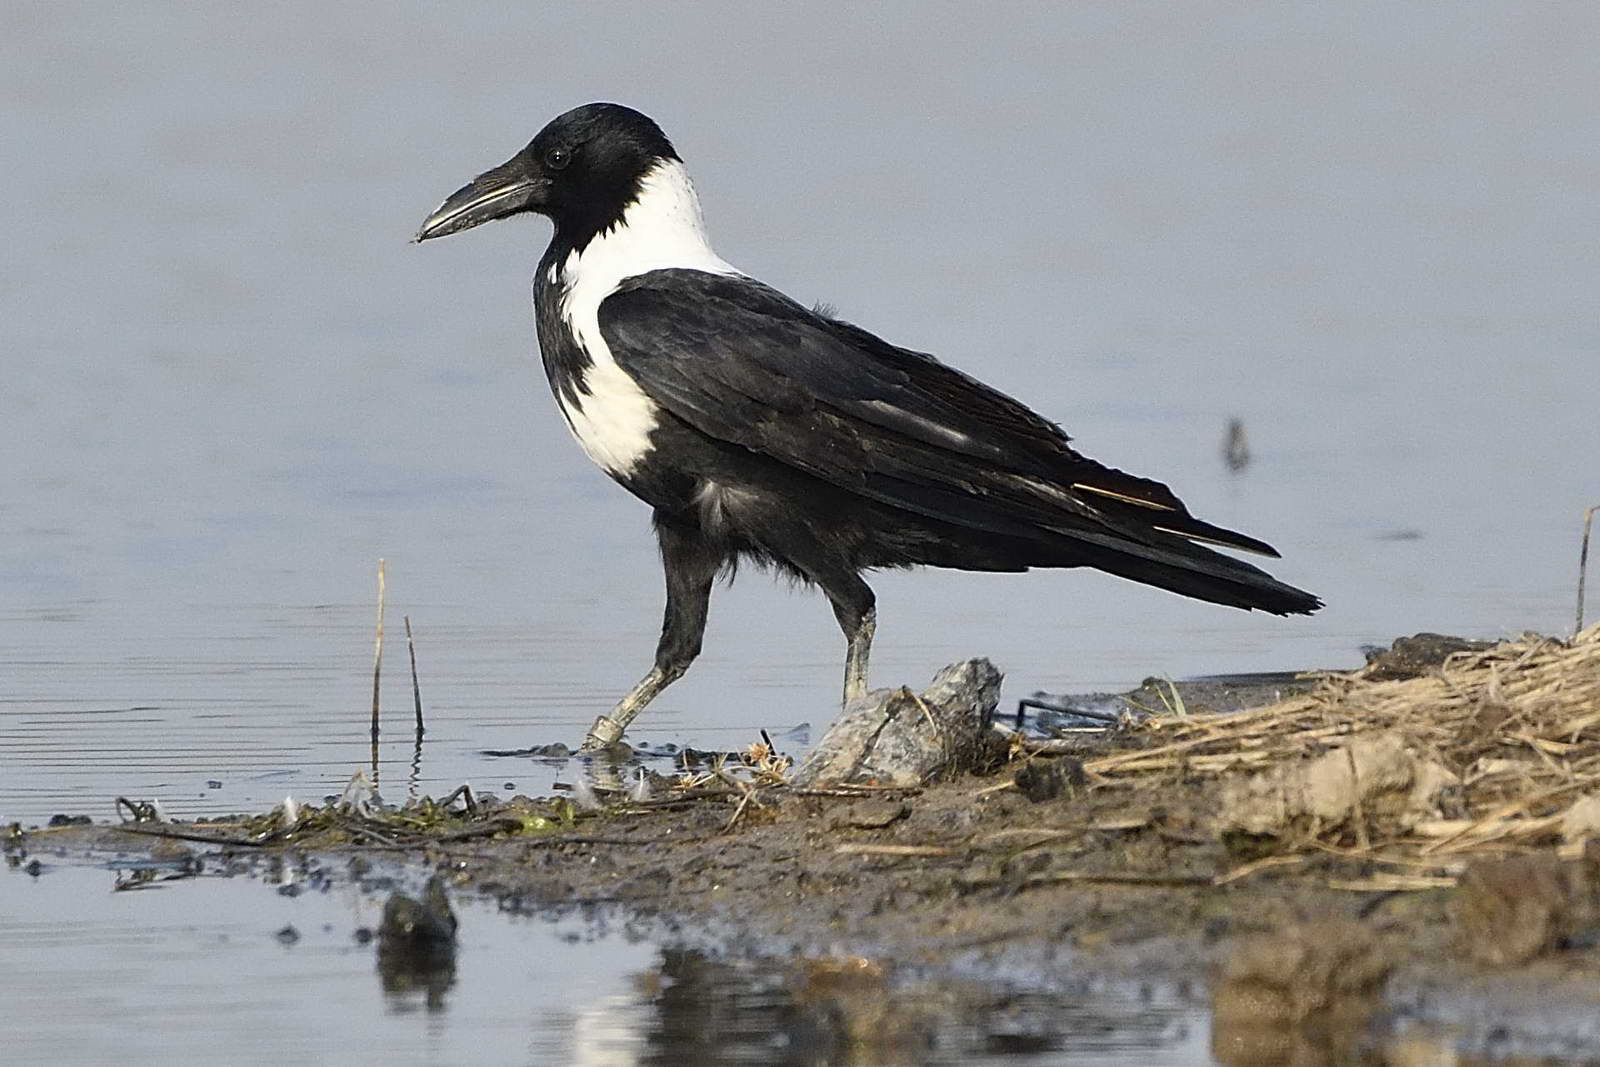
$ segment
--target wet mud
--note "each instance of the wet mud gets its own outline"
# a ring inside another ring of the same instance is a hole
[[[1594,1062],[1600,1049],[1600,846],[1560,838],[1558,827],[1403,872],[1351,837],[1395,826],[1426,778],[1423,757],[1338,747],[1343,763],[1321,773],[1316,756],[1254,774],[1277,805],[1293,792],[1273,774],[1345,789],[1357,815],[1312,808],[1283,816],[1319,828],[1290,849],[1260,825],[1227,822],[1226,807],[1242,805],[1239,777],[1173,770],[1128,782],[1093,772],[1113,758],[1162,750],[1130,715],[1108,728],[1057,731],[1050,745],[1024,734],[978,770],[915,787],[794,785],[770,752],[679,780],[625,766],[617,778],[646,784],[589,798],[480,797],[407,813],[328,808],[210,824],[59,825],[9,834],[5,856],[15,866],[86,851],[149,855],[171,871],[309,862],[326,878],[359,881],[393,865],[439,873],[426,898],[390,903],[396,926],[382,938],[391,957],[426,963],[398,969],[396,981],[449,981],[445,890],[491,898],[506,912],[621,917],[674,947],[685,981],[719,981],[715,969],[744,959],[783,977],[787,1024],[861,1055],[855,1062],[916,1062],[916,1051],[958,1022],[980,1045],[1048,1049],[1074,1031],[1070,1000],[1036,995],[1098,981],[1188,991],[1212,1007],[1209,1055],[1226,1064],[1287,1063]],[[1273,676],[1174,684],[1157,679],[1116,700],[1145,711],[1179,703],[1184,716],[1265,705],[1311,688],[1313,680]],[[1409,647],[1406,661],[1375,659],[1384,685],[1438,666]],[[1481,651],[1449,644],[1441,657]]]

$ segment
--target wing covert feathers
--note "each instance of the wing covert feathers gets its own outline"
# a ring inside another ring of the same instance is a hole
[[[1283,613],[1313,611],[1319,600],[1205,544],[1277,557],[1268,543],[1196,519],[1166,485],[1095,463],[1075,451],[1062,429],[1012,398],[922,353],[898,348],[855,326],[817,314],[753,279],[664,269],[627,279],[599,306],[599,327],[615,361],[663,408],[704,435],[738,445],[872,500],[1023,547],[1034,544],[1027,566],[1089,566],[1214,602]]]

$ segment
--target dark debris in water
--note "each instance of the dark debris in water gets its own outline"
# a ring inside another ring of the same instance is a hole
[[[719,759],[737,758],[739,753],[700,749],[668,742],[654,745],[645,740],[612,745],[603,755],[581,753],[584,759],[604,759],[616,763],[638,760],[662,760],[687,761],[692,764],[707,763]],[[579,752],[562,741],[513,749],[494,749],[480,750],[480,754],[493,757],[562,760],[580,756]],[[778,740],[802,746],[810,743],[811,723],[803,722],[776,734]],[[771,737],[763,730],[763,736],[771,745]]]
[[[1060,694],[1038,691],[1019,701],[1011,725],[1028,738],[1054,738],[1073,732],[1120,730],[1133,727],[1153,717],[1235,711],[1268,704],[1311,689],[1315,685],[1317,672],[1274,671],[1205,676],[1176,682],[1164,677],[1146,677],[1137,688],[1121,693]]]

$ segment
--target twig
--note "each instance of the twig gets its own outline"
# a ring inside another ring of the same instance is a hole
[[[552,835],[545,837],[530,837],[520,843],[530,847],[551,847],[569,844],[578,845],[613,846],[651,846],[661,843],[653,838],[632,838],[580,835]],[[673,840],[673,845],[710,840],[712,835],[701,835]]]
[[[425,732],[424,723],[423,708],[420,693],[414,643],[409,615],[403,616],[408,648],[415,709],[416,731],[419,740]]]
[[[135,823],[154,822],[164,821],[156,802],[150,801],[133,801],[119,795],[114,801],[114,810],[119,813],[125,809]]]
[[[1328,854],[1356,860],[1366,863],[1388,864],[1427,870],[1442,871],[1446,875],[1457,876],[1465,869],[1465,863],[1460,861],[1436,860],[1425,860],[1404,856],[1387,855],[1374,852],[1363,852],[1353,849],[1342,847],[1322,841],[1311,841],[1310,847]]]
[[[723,833],[730,833],[750,804],[756,791],[752,788],[744,792],[737,804],[733,813],[721,829]]]
[[[340,827],[353,834],[359,834],[377,844],[390,847],[399,846],[400,842],[397,838],[382,832],[372,826],[360,823],[351,823]]]
[[[1373,892],[1386,893],[1422,891],[1454,887],[1458,880],[1454,877],[1435,877],[1411,875],[1379,874],[1366,879],[1354,880],[1330,879],[1326,884],[1328,889],[1356,892]]]
[[[521,821],[513,818],[497,818],[483,824],[444,834],[423,833],[416,835],[415,844],[421,845],[449,843],[488,836],[503,832],[514,832],[522,827]]]
[[[1164,682],[1170,694],[1162,692],[1159,687],[1152,685],[1156,695],[1160,700],[1165,711],[1169,717],[1175,717],[1180,719],[1188,717],[1188,711],[1184,700],[1175,683],[1168,677],[1163,676],[1154,681]],[[1153,717],[1160,714],[1152,709],[1140,707]],[[1136,703],[1130,700],[1129,703]]]
[[[1029,755],[1082,755],[1085,748],[1084,741],[1073,738],[1052,738],[1050,739],[1025,739],[1020,742],[1022,751]],[[1103,735],[1103,731],[1097,729],[1092,732],[1098,735]]]
[[[740,798],[733,813],[721,829],[723,833],[730,833],[755,798],[756,787],[739,779],[722,769],[720,765],[713,770],[715,775],[733,790],[737,791]]]
[[[1041,843],[1066,838],[1080,836],[1094,828],[1079,826],[1075,827],[1012,827],[1000,829],[983,836],[982,841],[987,842],[1016,837],[1034,837]]]
[[[1265,857],[1242,865],[1213,879],[1213,884],[1217,886],[1226,885],[1263,870],[1283,866],[1298,866],[1304,864],[1309,857],[1302,855],[1280,855]]]
[[[857,843],[844,843],[835,847],[835,853],[845,855],[866,855],[943,857],[959,854],[967,850],[940,846]]]
[[[646,815],[656,811],[696,805],[703,800],[739,795],[736,791],[724,789],[698,791],[686,795],[646,801],[628,801],[613,810],[620,815]]]
[[[858,798],[893,793],[904,794],[909,796],[920,794],[923,787],[915,786],[907,786],[864,784],[853,784],[835,787],[795,788],[792,793],[801,796],[830,796]]]
[[[1029,880],[1028,885],[1043,885],[1055,883],[1093,883],[1161,887],[1210,887],[1214,879],[1204,876],[1162,875],[1130,873],[1124,874],[1066,871],[1052,874],[1042,879]]]
[[[381,558],[378,562],[378,600],[375,643],[373,681],[373,693],[371,719],[371,757],[375,784],[378,777],[378,771],[380,719],[380,689],[385,599],[385,560]]]
[[[190,841],[201,843],[228,846],[263,847],[268,841],[236,838],[128,824],[118,824],[110,828],[119,832],[143,836]]]
[[[478,803],[470,784],[464,783],[438,802],[438,808],[446,808],[456,800],[460,798],[463,802],[465,811],[470,815],[475,815],[478,808]]]
[[[921,696],[912,691],[907,687],[902,687],[903,694],[913,700],[922,713],[924,719],[936,734],[943,735],[928,706]]]
[[[1575,634],[1583,630],[1585,599],[1586,573],[1591,532],[1595,513],[1600,510],[1600,504],[1588,508],[1585,512],[1580,554],[1580,563],[1577,590],[1577,601]]]
[[[1070,871],[1061,871],[1023,881],[1018,888],[1024,889],[1039,888],[1057,884],[1097,884],[1181,888],[1201,888],[1213,886],[1213,879],[1205,876],[1166,875],[1154,874]],[[964,883],[969,887],[976,888],[1013,884],[1001,879],[981,879]]]
[[[1477,838],[1486,830],[1495,830],[1491,837],[1505,836],[1501,823],[1533,806],[1592,783],[1586,781],[1570,782],[1538,792],[1524,795],[1496,808],[1453,835],[1430,843],[1421,850],[1424,855],[1457,850],[1456,846],[1465,838]]]
[[[795,797],[876,797],[882,793],[906,793],[907,797],[913,797],[922,791],[922,785],[874,785],[867,781],[848,785],[830,785],[826,788],[819,785],[813,789],[794,789]]]

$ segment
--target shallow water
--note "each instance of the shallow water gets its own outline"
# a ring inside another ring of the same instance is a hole
[[[668,946],[600,910],[565,919],[505,914],[482,902],[458,899],[459,943],[452,972],[416,987],[381,972],[374,943],[358,943],[356,930],[377,927],[384,897],[289,867],[273,882],[250,877],[185,877],[172,870],[59,865],[47,856],[40,874],[0,870],[0,920],[9,960],[0,988],[7,1004],[6,1047],[16,1062],[428,1063],[634,1064],[809,1064],[823,1062],[1155,1064],[1203,1062],[1208,1032],[1204,1008],[1183,990],[1148,985],[979,993],[982,1013],[963,999],[962,988],[848,982],[854,961],[839,964],[845,983],[823,968],[802,983],[803,964],[715,959],[693,949]]]
[[[587,1062],[633,1062],[610,1055],[639,1045],[629,1026],[627,976],[651,965],[650,945],[586,934],[581,925],[506,920],[481,907],[465,910],[455,981],[432,997],[424,990],[387,992],[375,965],[375,946],[355,941],[357,927],[377,927],[384,898],[345,888],[288,897],[252,878],[179,879],[165,871],[140,884],[133,871],[50,865],[37,877],[13,870],[0,873],[8,955],[23,968],[7,968],[8,1047],[19,1062],[92,1063],[126,1062],[319,1063],[331,1061],[481,1063],[483,1048],[495,1048],[535,1063],[573,1063],[576,1044],[598,1055]],[[288,942],[279,933],[292,926],[298,937]]]
[[[178,816],[233,811],[334,792],[367,759],[376,560],[389,561],[383,790],[546,789],[560,768],[480,752],[575,739],[647,666],[659,618],[660,578],[643,508],[594,471],[566,435],[537,371],[525,285],[547,234],[539,222],[506,223],[419,248],[406,243],[421,218],[466,178],[512,153],[554,112],[595,97],[627,100],[660,118],[689,162],[723,255],[778,286],[976,373],[1061,421],[1089,455],[1169,482],[1202,517],[1267,538],[1286,554],[1274,572],[1329,601],[1316,618],[1285,620],[1227,611],[1089,573],[882,575],[875,682],[921,681],[950,659],[987,653],[1009,672],[1008,694],[1122,688],[1143,677],[1354,664],[1360,645],[1427,628],[1480,636],[1571,627],[1579,513],[1600,500],[1595,234],[1600,215],[1594,8],[1429,7],[1037,7],[997,20],[977,7],[624,5],[450,12],[425,4],[278,4],[268,11],[55,3],[11,10],[0,45],[8,253],[0,262],[0,423],[0,817],[37,822],[60,810],[109,818],[116,795],[156,799]],[[704,658],[638,725],[641,738],[726,747],[831,715],[843,648],[824,602],[751,573],[716,595]],[[415,776],[401,617],[412,620],[429,732]],[[1237,476],[1219,458],[1225,423],[1244,418],[1255,461]]]

